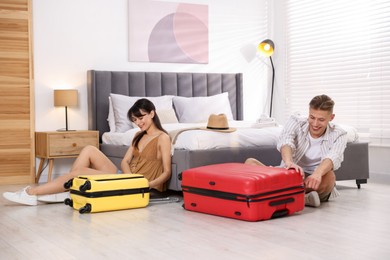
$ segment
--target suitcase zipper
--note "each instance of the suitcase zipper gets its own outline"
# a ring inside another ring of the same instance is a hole
[[[220,191],[215,190],[211,190],[199,188],[190,187],[186,186],[182,186],[183,192],[193,193],[194,194],[217,198],[222,199],[246,202],[248,207],[250,207],[250,202],[258,202],[275,199],[283,197],[288,196],[304,193],[304,188],[303,184],[298,186],[293,186],[288,188],[262,193],[250,195],[239,194]],[[279,193],[289,191],[295,190],[300,189],[297,191],[288,193],[265,198],[257,198],[262,197]]]
[[[107,191],[87,192],[81,192],[77,190],[71,190],[70,193],[72,194],[81,196],[89,198],[97,198],[101,197],[118,196],[129,195],[138,194],[142,194],[143,198],[145,193],[149,193],[149,187],[145,187],[143,188],[130,189],[118,190]]]
[[[253,199],[246,197],[245,200],[247,202],[248,209],[250,206],[250,202],[259,202],[268,200],[272,200],[285,197],[287,196],[291,196],[299,194],[304,193],[304,190],[299,190],[301,191],[298,191],[286,194],[283,194],[276,196],[265,198]],[[270,206],[275,206],[277,205],[291,203],[295,201],[294,198],[291,198],[287,199],[275,202],[276,203],[270,202]],[[244,200],[240,200],[243,201],[245,201]]]
[[[112,181],[116,180],[114,181],[120,180],[135,179],[144,178],[144,176],[136,176],[132,177],[119,178],[103,179],[95,179],[92,181]],[[77,177],[80,179],[84,179],[89,180],[89,178],[87,177],[81,176]]]

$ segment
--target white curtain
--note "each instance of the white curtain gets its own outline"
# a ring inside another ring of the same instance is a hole
[[[327,94],[335,100],[335,122],[355,126],[358,130],[361,141],[369,141],[371,145],[390,146],[390,1],[374,0],[341,1],[337,0],[288,0],[286,7],[286,46],[287,56],[285,72],[286,78],[286,115],[296,111],[307,115],[309,99],[319,94]]]

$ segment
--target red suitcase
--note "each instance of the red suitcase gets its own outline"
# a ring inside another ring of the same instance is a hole
[[[251,221],[265,220],[276,217],[293,214],[304,209],[304,189],[302,177],[299,173],[292,169],[287,170],[283,168],[251,165],[239,163],[224,163],[194,168],[186,170],[182,173],[182,186],[184,203],[183,207],[187,210],[227,217],[244,220]]]

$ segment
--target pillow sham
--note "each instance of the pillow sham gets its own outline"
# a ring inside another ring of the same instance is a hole
[[[201,97],[184,97],[174,96],[173,101],[174,107],[180,123],[199,123],[208,121],[208,117],[212,114],[225,114],[228,120],[233,120],[232,112],[228,96],[228,92],[224,92],[213,96]]]
[[[116,132],[125,132],[134,127],[130,121],[127,117],[128,110],[130,109],[137,100],[142,98],[146,98],[152,102],[155,106],[157,111],[158,110],[173,109],[172,100],[173,96],[168,95],[156,97],[140,97],[128,96],[117,94],[110,93],[110,95],[112,102],[115,121],[115,128]]]
[[[178,123],[178,120],[176,116],[175,112],[173,108],[169,109],[166,109],[156,110],[156,114],[157,113],[160,120],[161,124],[165,124]]]

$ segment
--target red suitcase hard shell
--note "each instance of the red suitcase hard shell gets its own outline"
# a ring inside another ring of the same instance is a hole
[[[304,187],[301,174],[292,169],[286,169],[277,167],[257,166],[239,163],[225,163],[194,168],[186,170],[182,173],[182,186],[184,203],[183,207],[187,210],[227,217],[250,221],[266,220],[275,217],[293,214],[304,209]]]

